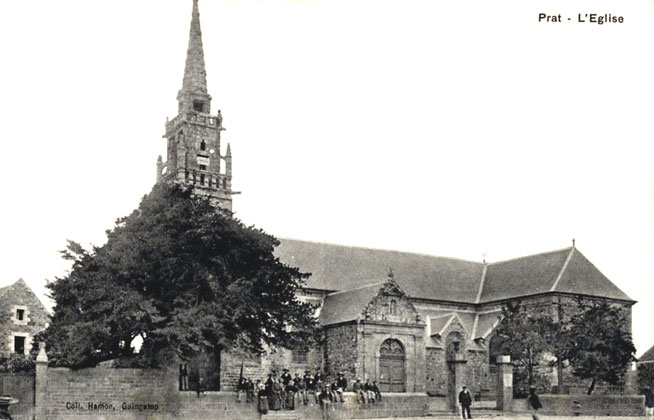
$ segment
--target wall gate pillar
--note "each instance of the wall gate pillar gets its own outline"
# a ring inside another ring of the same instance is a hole
[[[504,411],[510,411],[512,406],[513,394],[513,365],[511,362],[510,356],[497,356],[498,376],[497,399],[496,409]]]
[[[463,354],[454,354],[448,362],[450,374],[449,383],[450,385],[448,391],[450,401],[450,405],[453,412],[457,412],[459,406],[458,403],[458,394],[462,389],[463,385],[466,385],[464,380],[465,376],[465,369],[467,360]]]
[[[39,352],[36,359],[35,376],[34,410],[35,420],[44,420],[46,417],[46,407],[45,400],[47,393],[47,383],[48,359],[45,348],[45,342],[39,342]]]

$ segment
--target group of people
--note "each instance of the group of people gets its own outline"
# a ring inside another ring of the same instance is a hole
[[[279,377],[275,371],[271,372],[265,382],[258,380],[254,383],[251,379],[241,376],[236,387],[237,401],[242,401],[242,395],[245,394],[245,402],[257,401],[259,412],[266,413],[270,410],[294,410],[296,402],[306,405],[310,402],[321,405],[324,418],[328,418],[331,405],[345,402],[343,394],[348,388],[348,383],[343,371],[339,373],[333,381],[328,381],[319,369],[313,375],[309,370],[305,371],[303,377],[297,372],[294,377],[287,369],[283,369],[283,373]],[[364,384],[358,377],[351,387],[360,403],[373,403],[381,400],[381,393],[376,383],[367,379]]]

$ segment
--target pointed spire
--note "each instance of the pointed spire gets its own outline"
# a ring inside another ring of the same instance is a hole
[[[156,182],[158,182],[162,179],[163,163],[162,157],[160,154],[157,159],[156,168]]]
[[[229,143],[228,142],[227,146],[225,158],[225,173],[227,177],[231,178],[232,174],[232,160],[231,147]]]
[[[208,94],[206,76],[199,11],[198,6],[198,0],[193,0],[193,8],[185,68],[182,88],[178,94],[178,98],[180,111],[194,110],[209,113],[209,103],[212,98]]]

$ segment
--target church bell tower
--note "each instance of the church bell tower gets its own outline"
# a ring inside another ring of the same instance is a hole
[[[164,137],[167,141],[167,159],[165,163],[159,156],[157,163],[157,182],[173,182],[190,186],[196,195],[208,197],[215,205],[232,212],[232,158],[229,143],[226,148],[225,154],[221,156],[221,132],[225,130],[222,125],[221,111],[211,114],[211,97],[208,93],[198,4],[198,0],[193,0],[192,18],[182,87],[178,93],[178,115],[171,120],[166,120]]]

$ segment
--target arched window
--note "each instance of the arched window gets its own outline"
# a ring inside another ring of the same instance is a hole
[[[203,139],[200,144],[200,149],[201,151],[205,151],[206,149],[206,143]]]
[[[397,311],[397,303],[394,299],[390,301],[390,314],[392,315],[396,315]]]

